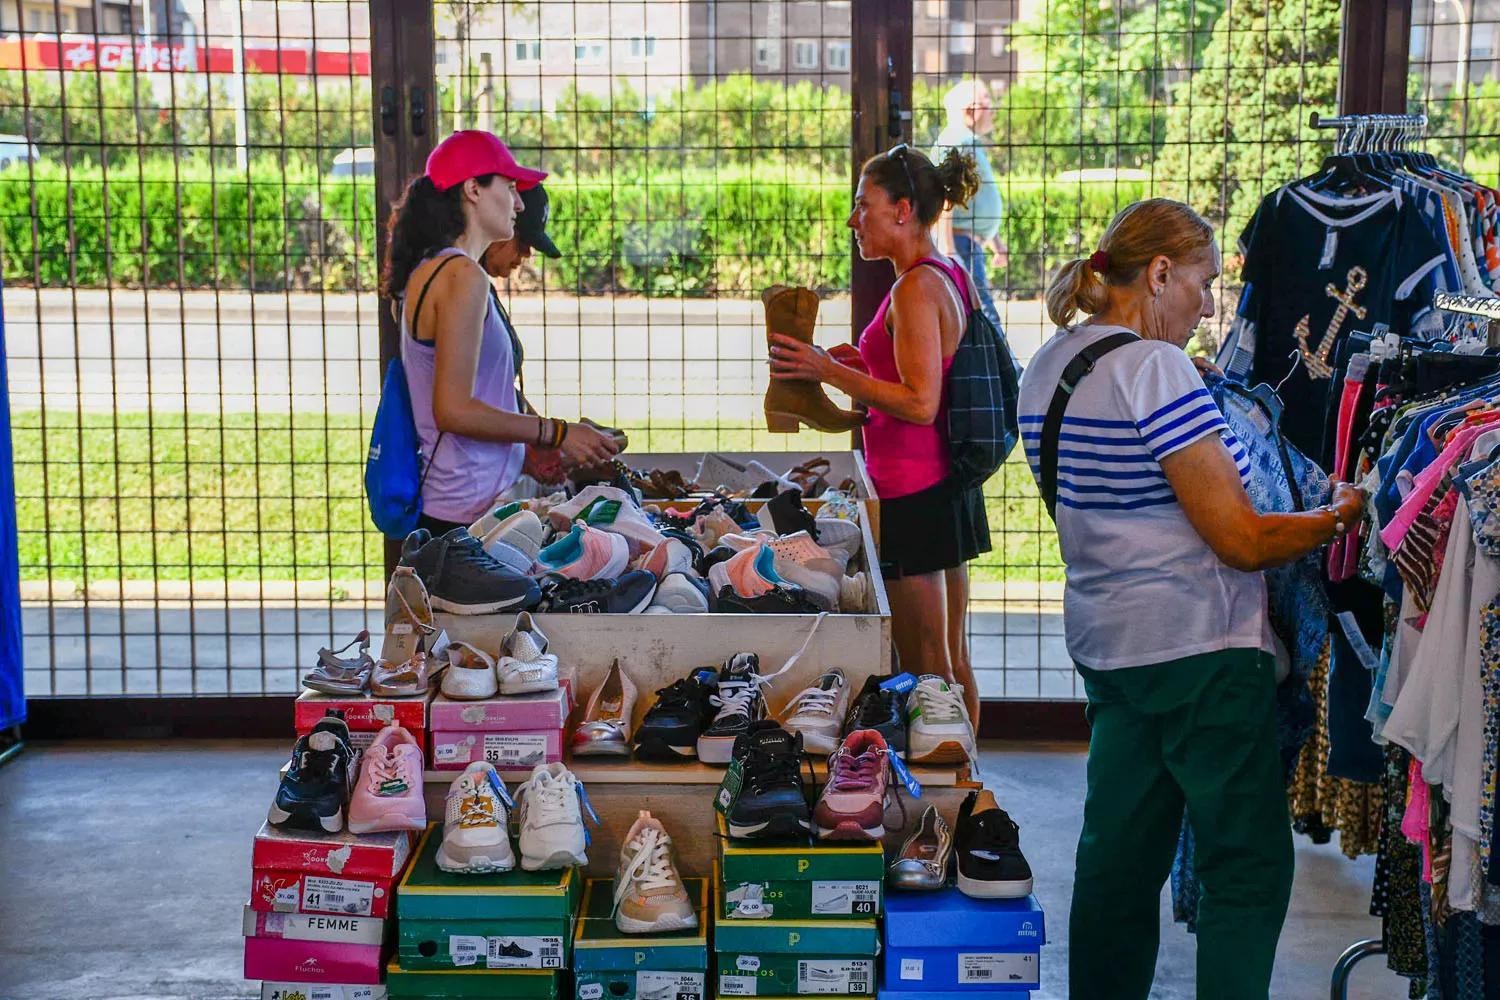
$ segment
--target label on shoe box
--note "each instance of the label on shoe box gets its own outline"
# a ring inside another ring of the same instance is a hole
[[[385,938],[385,921],[379,918],[256,911],[248,904],[244,910],[243,929],[245,937],[278,937],[287,939],[373,945],[382,944]],[[292,905],[300,901],[292,899]]]
[[[706,976],[700,973],[638,971],[636,975],[636,998],[649,997],[660,997],[666,1000],[704,1000],[706,993]]]
[[[484,735],[484,759],[498,768],[531,768],[548,762],[549,736],[514,733],[490,733]]]
[[[360,945],[255,937],[244,938],[245,948],[244,975],[246,979],[280,982],[315,982],[337,984],[375,985],[382,982],[384,947],[380,945]]]
[[[269,982],[262,982],[260,1000],[387,1000],[387,987],[383,985],[354,985]]]
[[[361,876],[392,877],[400,873],[411,853],[412,835],[409,831],[386,832],[356,835],[348,832],[330,833],[280,829],[264,822],[255,837],[252,855],[252,867],[258,869],[301,871],[339,876]]]
[[[259,912],[298,913],[328,913],[338,915],[384,918],[389,915],[393,883],[391,878],[366,880],[330,878],[303,872],[256,869],[253,873],[250,907]]]
[[[925,959],[903,958],[900,963],[900,979],[910,981],[921,981],[924,977]]]
[[[755,996],[757,992],[757,977],[753,975],[730,975],[720,974],[719,979],[719,987],[718,992],[720,996]]]
[[[449,955],[454,967],[471,967],[488,954],[488,942],[485,937],[473,935],[451,935],[449,939]]]
[[[489,937],[486,958],[486,969],[561,969],[563,965],[563,939],[559,937]]]
[[[881,883],[864,881],[853,882],[833,881],[812,882],[811,897],[811,911],[813,915],[842,915],[875,916],[880,912]]]
[[[957,958],[957,979],[959,984],[985,984],[1015,986],[1027,984],[1039,985],[1039,955],[1034,952],[1015,953],[958,953]]]
[[[558,730],[565,728],[572,707],[569,685],[562,684],[552,691],[475,700],[452,699],[440,693],[430,705],[430,726],[434,731],[467,732],[500,732]]]
[[[369,916],[374,899],[375,886],[373,882],[313,876],[303,878],[302,893],[302,910],[306,912],[330,912]]]
[[[865,994],[873,991],[875,964],[873,960],[803,960],[798,962],[797,981],[797,993],[802,994]]]
[[[539,732],[515,732],[493,733],[437,731],[432,734],[434,768],[438,770],[462,770],[471,763],[484,760],[501,770],[529,770],[538,764],[561,761],[563,752],[563,730],[558,729]]]

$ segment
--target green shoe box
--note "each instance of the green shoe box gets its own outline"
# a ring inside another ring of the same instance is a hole
[[[396,903],[398,916],[397,947],[402,967],[406,972],[496,970],[557,970],[567,968],[571,954],[572,932],[583,879],[574,869],[477,875],[451,874],[436,868],[436,852],[441,843],[441,824],[430,825],[417,849],[415,859],[398,888]]]
[[[714,968],[717,996],[783,997],[813,994],[874,995],[876,988],[876,962],[881,937],[876,919],[844,920],[823,919],[799,921],[776,919],[739,920],[719,919],[714,926]]]
[[[564,972],[469,969],[430,971],[416,971],[403,968],[398,960],[392,960],[387,967],[387,1000],[491,1000],[565,1000]]]
[[[748,920],[846,920],[878,917],[882,912],[885,859],[880,843],[844,842],[813,843],[810,839],[778,842],[730,840],[723,815],[717,817],[720,848],[719,861],[724,887],[722,906],[715,909],[721,918]]]
[[[698,915],[699,926],[695,929],[647,935],[627,935],[617,929],[613,916],[614,879],[589,879],[574,939],[575,1000],[635,1000],[639,997],[665,996],[671,1000],[707,1000],[709,993],[707,988],[709,905],[709,881],[705,879],[684,879],[684,885]]]

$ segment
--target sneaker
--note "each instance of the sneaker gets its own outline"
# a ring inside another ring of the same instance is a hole
[[[654,549],[662,540],[662,536],[644,512],[632,500],[607,498],[602,496],[594,499],[575,516],[575,523],[583,523],[600,530],[619,535],[629,542],[633,554],[640,554]],[[611,491],[611,487],[590,487],[585,493],[591,490]],[[552,515],[555,519],[558,511],[553,510]]]
[[[813,603],[823,610],[832,612],[841,609],[841,582],[844,578],[845,560],[842,554],[823,549],[803,531],[793,535],[772,540],[767,545],[774,555],[774,571],[786,582],[802,588]]]
[[[375,661],[369,654],[370,636],[368,630],[362,630],[349,644],[338,650],[320,648],[318,655],[318,663],[303,679],[303,687],[326,694],[357,696],[363,694],[369,685]],[[353,657],[345,657],[341,655],[356,644],[360,645],[358,655]]]
[[[760,478],[747,470],[746,466],[723,455],[714,453],[707,453],[701,459],[696,472],[695,479],[700,486],[712,489],[723,487],[733,491],[752,491],[760,482]]]
[[[661,823],[645,811],[641,811],[626,836],[622,845],[614,895],[616,927],[624,934],[639,934],[677,931],[698,927],[698,920],[672,856],[672,842]]]
[[[491,509],[469,526],[469,533],[482,541],[488,535],[501,523],[518,512],[528,509],[520,497],[510,497],[500,496],[491,503]]]
[[[716,592],[729,585],[739,597],[752,598],[759,597],[789,583],[777,573],[775,552],[762,542],[757,541],[753,547],[741,550],[734,557],[711,568],[708,577],[709,586]]]
[[[716,693],[709,700],[719,710],[712,723],[697,739],[697,756],[701,762],[727,765],[731,761],[736,739],[748,731],[751,724],[764,718],[766,713],[765,700],[760,690],[761,680],[758,656],[753,653],[736,653],[720,669]]]
[[[608,578],[585,580],[555,578],[544,585],[544,597],[540,610],[555,613],[590,613],[633,614],[643,612],[651,602],[657,590],[657,579],[647,571],[630,571],[616,579]]]
[[[500,957],[515,959],[524,959],[532,957],[534,952],[520,946],[515,940],[511,940],[496,949],[496,954]]]
[[[499,692],[505,696],[556,690],[558,686],[558,657],[548,652],[548,639],[536,625],[530,613],[521,611],[517,616],[514,626],[502,641],[500,657],[496,664]]]
[[[890,678],[883,676],[869,676],[866,680],[845,722],[844,731],[846,736],[861,729],[872,729],[879,732],[893,752],[905,758],[907,749],[906,717],[908,700],[906,694],[884,689],[879,685]]]
[[[693,572],[696,560],[695,552],[701,556],[701,549],[686,536],[674,531],[671,536],[667,536],[633,563],[633,569],[649,572],[659,580],[664,580],[670,573]]]
[[[973,898],[1024,898],[1031,892],[1033,884],[1032,871],[1019,846],[1019,827],[1000,807],[989,790],[969,793],[961,806],[956,825],[955,845],[958,864],[957,886],[962,893]]]
[[[914,833],[910,835],[887,867],[886,882],[892,888],[911,890],[936,890],[946,887],[949,866],[954,850],[953,835],[948,825],[934,806],[927,806]]]
[[[788,731],[802,734],[805,748],[809,754],[828,755],[835,751],[839,743],[840,728],[847,709],[848,693],[845,676],[841,668],[832,668],[824,673],[811,685],[798,694],[786,708],[782,723]]]
[[[453,784],[447,794],[443,839],[436,856],[437,867],[445,872],[477,874],[507,872],[515,867],[515,859],[509,836],[509,813],[501,794],[506,788],[494,766],[487,762],[479,761],[470,764]]]
[[[814,517],[802,503],[802,495],[800,489],[792,488],[783,491],[762,507],[760,514],[762,520],[768,522],[767,526],[778,535],[786,536],[806,531],[814,541],[819,541],[819,529]]]
[[[726,496],[719,494],[701,501],[695,510],[695,514],[711,518],[714,513],[721,513],[736,525],[739,531],[755,531],[761,529],[761,524],[756,514],[752,513],[746,504]]]
[[[495,662],[488,654],[467,642],[453,640],[446,648],[445,653],[447,661],[441,684],[441,692],[449,698],[461,700],[475,700],[493,697],[499,691]]]
[[[529,780],[522,784],[517,791],[521,867],[528,871],[564,868],[587,864],[586,848],[587,840],[581,809],[580,790],[576,777],[560,762],[536,766]]]
[[[645,609],[645,613],[696,614],[709,612],[708,583],[684,572],[673,572],[666,576],[657,588],[650,605]]]
[[[727,545],[716,545],[708,550],[695,564],[695,569],[700,577],[707,578],[712,567],[728,560],[737,554],[737,550]]]
[[[613,579],[625,572],[629,562],[630,544],[623,536],[576,522],[568,533],[540,551],[536,564],[539,574],[548,573],[580,580]]]
[[[391,723],[380,731],[369,748],[364,751],[359,779],[352,793],[349,810],[349,831],[358,834],[384,831],[425,830],[427,823],[423,784],[423,753],[417,742],[405,728]]]
[[[591,755],[630,756],[630,732],[637,692],[636,686],[621,669],[620,662],[616,657],[604,681],[591,697],[579,726],[572,736],[572,752],[574,756]]]
[[[309,731],[295,741],[290,762],[268,812],[268,820],[271,824],[292,829],[337,832],[343,829],[345,812],[349,803],[351,777],[354,755],[349,739],[349,730],[342,712],[332,710]]]
[[[733,587],[727,586],[721,589],[713,600],[713,610],[719,613],[734,614],[780,614],[817,615],[823,610],[810,600],[800,587],[779,586],[760,597],[746,598],[736,594]]]
[[[767,484],[772,484],[777,491],[782,491],[797,488],[797,484],[786,477],[776,473],[757,460],[750,460],[746,465],[746,470],[757,482],[757,489],[764,489]]]
[[[638,760],[670,762],[696,758],[698,736],[711,724],[716,711],[711,698],[717,687],[718,670],[712,668],[704,668],[657,691],[656,700],[643,719],[635,734],[635,753]]]
[[[963,700],[964,688],[959,684],[950,685],[940,677],[928,674],[921,677],[909,696],[907,715],[907,759],[913,763],[954,764],[970,762],[977,756],[974,729]]]
[[[763,720],[753,724],[737,738],[733,754],[741,769],[740,789],[729,802],[729,789],[720,787],[720,802],[724,809],[729,835],[734,838],[779,839],[806,836],[812,826],[802,774],[805,757],[801,736],[788,733],[773,721]]]
[[[886,788],[890,781],[889,747],[879,733],[873,730],[859,730],[847,737],[841,747],[828,759],[828,778],[813,814],[813,832],[819,839],[840,840],[878,840],[884,836],[884,812]]]
[[[742,526],[721,509],[715,509],[711,512],[697,517],[692,528],[687,529],[705,551],[714,548],[723,536],[741,532]]]
[[[434,609],[462,615],[488,614],[526,606],[534,606],[540,596],[536,582],[508,569],[483,550],[481,543],[464,528],[456,528],[439,538],[422,528],[414,532],[404,541],[400,565],[411,567],[426,586]]]
[[[839,607],[841,612],[848,614],[865,613],[875,613],[868,575],[862,571],[852,575],[842,577],[840,581]]]
[[[541,520],[536,514],[518,504],[512,504],[499,510],[511,512],[482,537],[482,544],[486,552],[522,575],[528,573],[541,551],[544,530]]]
[[[598,500],[606,500],[618,502],[625,506],[637,507],[632,490],[612,486],[595,484],[582,487],[574,496],[564,502],[553,506],[547,513],[554,527],[563,530]]]
[[[820,518],[815,519],[817,530],[817,540],[821,546],[830,551],[837,552],[843,556],[847,565],[853,563],[863,548],[863,532],[857,521],[834,518]]]

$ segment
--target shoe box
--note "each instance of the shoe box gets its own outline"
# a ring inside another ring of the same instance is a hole
[[[389,1000],[522,1000],[565,1000],[563,984],[566,973],[551,971],[466,969],[414,970],[404,967],[399,959],[394,959],[386,967],[386,985]]]
[[[555,691],[469,701],[455,700],[439,693],[430,706],[433,767],[438,770],[462,770],[474,761],[487,760],[503,772],[530,771],[534,766],[563,760],[564,733],[573,704],[571,679],[563,678]]]
[[[386,952],[383,944],[367,945],[268,937],[248,937],[245,941],[244,978],[277,981],[320,982],[335,984],[379,985]]]
[[[720,919],[715,922],[713,967],[717,996],[783,997],[816,994],[869,997],[875,993],[880,934],[876,918],[805,920],[769,919]],[[716,911],[724,912],[724,884],[716,883]]]
[[[709,958],[709,881],[705,879],[684,879],[684,885],[698,915],[698,928],[657,934],[625,934],[618,929],[614,920],[614,879],[589,879],[575,932],[573,952],[574,1000],[653,1000],[659,996],[676,1000],[708,1000],[707,973]]]
[[[520,970],[545,971],[569,968],[574,923],[582,890],[582,876],[573,869],[527,872],[522,870],[486,875],[446,873],[437,867],[436,856],[442,838],[441,825],[432,823],[417,850],[416,857],[400,884],[397,950],[401,968],[407,972]]]
[[[891,892],[886,900],[882,995],[904,1000],[1001,991],[1026,995],[1039,987],[1040,950],[1045,941],[1044,913],[1033,895],[1022,899],[975,900],[952,888],[934,892]]]
[[[344,712],[353,746],[360,751],[368,748],[379,731],[393,722],[407,729],[424,749],[427,745],[428,694],[399,698],[378,698],[370,695],[362,696],[334,695],[304,689],[294,704],[294,723],[298,735],[307,734],[330,709]]]
[[[371,946],[385,944],[388,922],[380,918],[343,916],[328,914],[281,913],[258,911],[247,903],[243,916],[243,933],[246,938],[254,937],[323,942]]]
[[[249,907],[256,912],[282,914],[325,914],[352,917],[384,918],[389,915],[394,886],[411,853],[411,834],[406,831],[357,835],[346,832],[332,833],[281,830],[265,822],[255,837],[252,853],[252,886]],[[271,976],[262,978],[301,982],[297,976]]]
[[[385,985],[364,985],[276,982],[262,982],[260,1000],[387,1000],[387,989]]]
[[[724,890],[722,905],[715,910],[720,918],[748,920],[846,920],[878,917],[882,911],[885,860],[883,849],[879,843],[794,841],[774,842],[729,839],[724,817],[717,814],[719,861]]]

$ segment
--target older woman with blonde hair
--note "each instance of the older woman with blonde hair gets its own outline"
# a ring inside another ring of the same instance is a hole
[[[1070,927],[1070,996],[1076,1000],[1145,1000],[1151,990],[1158,947],[1160,891],[1170,871],[1185,808],[1192,825],[1203,893],[1198,924],[1198,995],[1223,1000],[1267,998],[1277,944],[1290,896],[1294,858],[1274,720],[1275,675],[1262,570],[1292,561],[1330,541],[1357,522],[1364,496],[1348,484],[1337,484],[1328,506],[1301,513],[1257,513],[1244,487],[1250,465],[1184,350],[1200,320],[1212,317],[1221,258],[1210,225],[1185,204],[1154,198],[1128,207],[1110,223],[1095,254],[1064,265],[1047,294],[1048,313],[1059,329],[1036,353],[1021,382],[1019,409],[1025,451],[1055,517],[1066,574],[1064,621],[1067,646],[1085,683],[1091,727],[1084,823],[1077,854]]]

